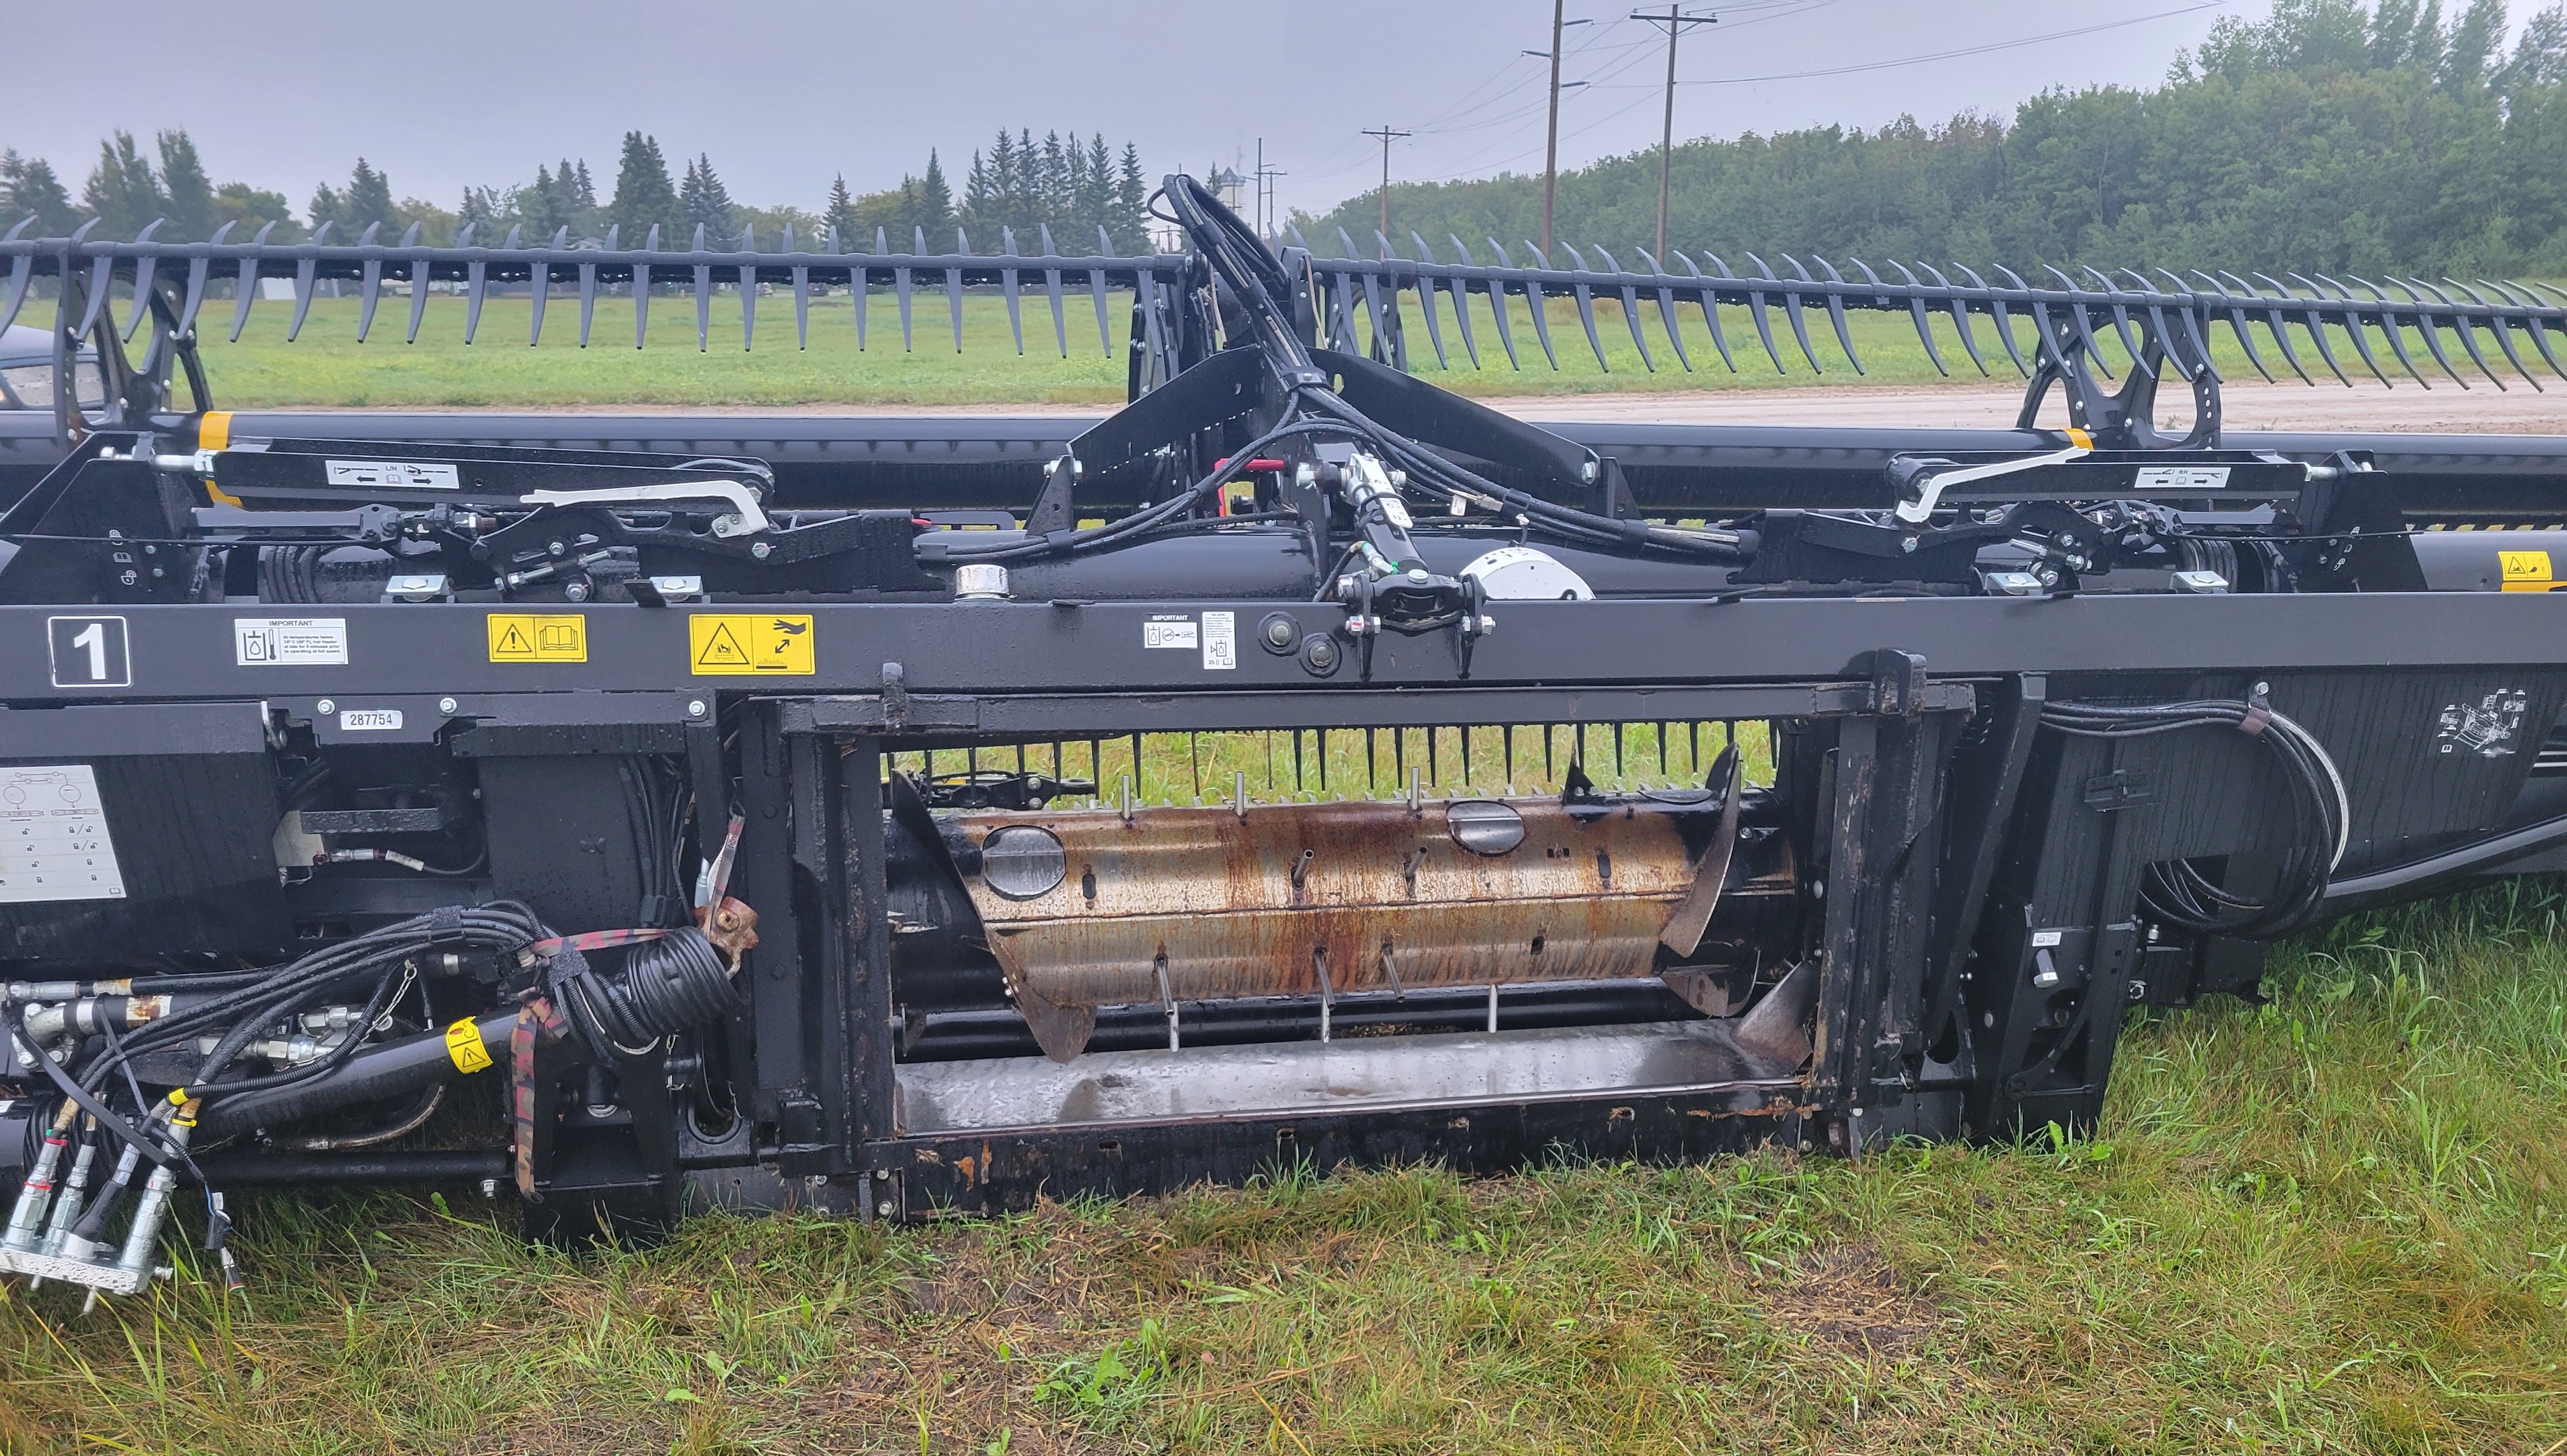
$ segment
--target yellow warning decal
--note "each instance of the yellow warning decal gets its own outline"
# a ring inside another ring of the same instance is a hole
[[[2500,551],[2499,555],[2502,591],[2547,592],[2553,585],[2550,554],[2546,551]]]
[[[554,663],[587,661],[584,614],[543,614],[495,613],[487,616],[488,658],[493,663]]]
[[[696,675],[812,675],[817,672],[812,615],[725,613],[691,614],[689,653],[691,672]]]
[[[451,1024],[443,1034],[447,1054],[458,1071],[465,1074],[475,1073],[491,1066],[492,1061],[477,1024],[472,1018],[466,1017]]]

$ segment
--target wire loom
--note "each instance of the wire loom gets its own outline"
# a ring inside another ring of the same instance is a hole
[[[2147,913],[2160,921],[2196,932],[2255,939],[2279,938],[2311,922],[2324,900],[2330,875],[2343,858],[2349,842],[2349,806],[2341,775],[2321,743],[2300,724],[2271,708],[2261,693],[2242,700],[2197,700],[2139,706],[2054,702],[2041,712],[2041,727],[2073,736],[2125,740],[2221,725],[2253,736],[2284,768],[2294,808],[2295,847],[2283,855],[2270,897],[2240,895],[2211,880],[2190,860],[2150,865],[2139,897]]]

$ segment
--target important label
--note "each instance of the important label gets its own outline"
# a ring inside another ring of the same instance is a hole
[[[444,1032],[444,1042],[448,1056],[459,1072],[467,1075],[491,1067],[492,1061],[477,1024],[472,1018],[467,1017],[454,1022]]]
[[[347,628],[345,618],[238,618],[232,623],[237,665],[343,666],[350,662]]]
[[[1202,665],[1207,670],[1227,670],[1237,668],[1235,613],[1231,611],[1207,611],[1202,614]]]
[[[486,617],[489,660],[494,663],[554,663],[587,661],[585,616],[577,613],[555,614],[495,613]]]
[[[2211,491],[2226,488],[2231,470],[2226,466],[2187,466],[2183,467],[2143,467],[2138,470],[2135,482],[2136,488],[2145,490]]]
[[[55,766],[0,767],[0,904],[123,898],[126,892],[93,769],[85,764]]]
[[[696,675],[813,675],[816,671],[814,617],[807,615],[728,613],[701,613],[689,617],[689,657],[691,672]]]
[[[326,460],[325,464],[326,482],[333,487],[367,489],[412,490],[426,489],[456,490],[460,485],[456,466],[450,463],[436,462]]]
[[[2502,551],[2498,553],[2500,566],[2501,590],[2507,592],[2547,592],[2554,586],[2550,554],[2544,550],[2532,551]]]
[[[1193,650],[1198,648],[1200,640],[1198,625],[1192,615],[1160,614],[1146,619],[1142,622],[1143,647],[1149,649],[1163,648]]]

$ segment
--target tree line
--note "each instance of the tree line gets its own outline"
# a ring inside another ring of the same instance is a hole
[[[1117,157],[1104,137],[1000,131],[988,152],[976,151],[959,200],[934,148],[922,173],[904,175],[898,187],[854,194],[839,174],[815,211],[789,205],[756,208],[734,199],[707,153],[681,159],[676,177],[658,138],[635,129],[623,137],[614,177],[603,197],[585,157],[540,163],[532,182],[464,187],[454,209],[397,194],[388,172],[360,155],[345,183],[320,182],[298,216],[284,194],[237,181],[214,184],[184,128],[157,132],[150,154],[126,130],[108,137],[77,196],[48,160],[0,147],[0,231],[31,215],[35,235],[63,237],[94,218],[94,236],[127,240],[157,218],[159,241],[203,241],[228,221],[237,242],[272,224],[271,241],[302,242],[330,223],[334,240],[353,241],[372,225],[382,241],[397,241],[414,224],[430,245],[450,245],[468,224],[476,241],[495,244],[517,228],[528,243],[617,239],[622,247],[640,247],[657,227],[663,248],[687,248],[700,227],[709,244],[728,247],[746,233],[760,250],[778,250],[789,227],[797,247],[872,250],[878,234],[896,250],[907,250],[923,232],[931,251],[950,251],[961,225],[979,252],[996,252],[1009,227],[1023,249],[1036,248],[1038,228],[1048,225],[1063,253],[1092,252],[1101,226],[1121,254],[1147,249],[1147,186],[1137,147],[1127,140]]]
[[[1908,118],[1873,131],[1836,126],[1680,144],[1673,152],[1669,244],[1696,257],[1706,248],[1744,270],[1743,250],[1869,261],[2070,266],[2424,274],[2567,275],[2567,9],[2553,2],[2532,16],[2510,54],[2498,54],[2508,28],[2502,0],[2472,0],[2447,19],[2440,0],[2279,0],[2265,21],[2221,20],[2198,50],[2179,55],[2158,88],[2051,89],[2018,105],[2009,119],[1966,114],[1929,127]],[[1521,263],[1541,226],[1540,174],[1390,187],[1391,239],[1408,255],[1412,229],[1453,262],[1449,233],[1465,240],[1484,263],[1493,236]],[[1601,241],[1627,267],[1655,234],[1659,158],[1654,147],[1561,174],[1554,234],[1575,245]],[[1340,226],[1370,255],[1379,197],[1369,190],[1323,213],[1293,219],[1318,252],[1336,254]]]

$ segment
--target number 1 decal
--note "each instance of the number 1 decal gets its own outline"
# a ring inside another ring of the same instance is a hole
[[[127,619],[121,616],[57,616],[48,618],[52,684],[58,688],[131,687],[132,679]]]

